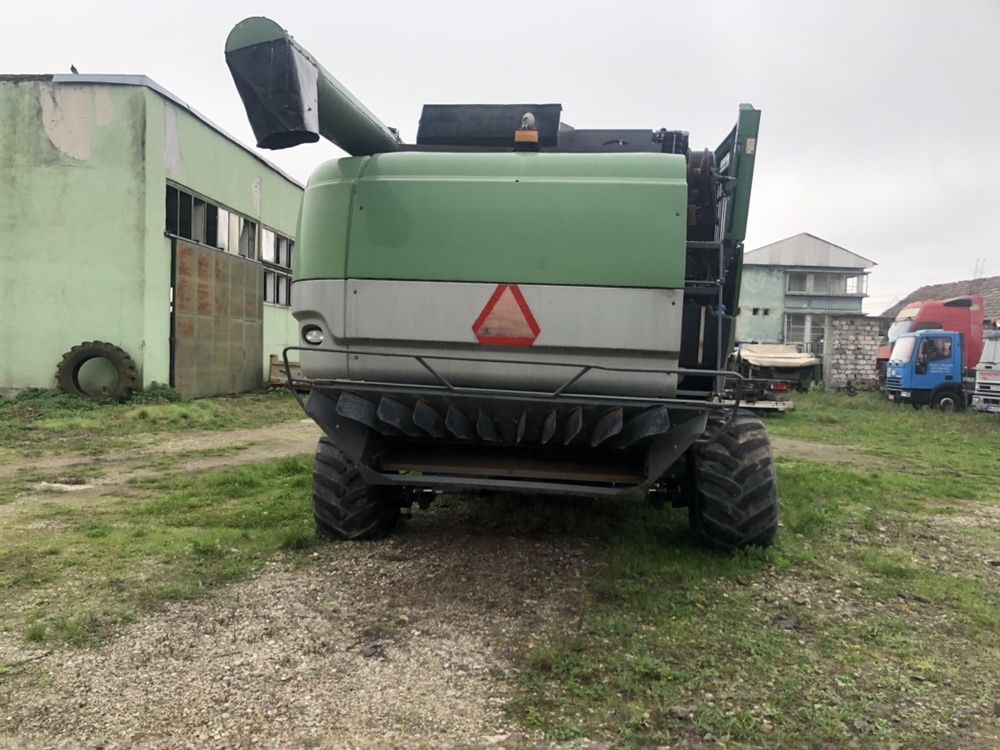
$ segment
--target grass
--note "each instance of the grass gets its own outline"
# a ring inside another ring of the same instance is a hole
[[[895,409],[871,396],[849,397],[816,393],[797,399],[798,411],[767,421],[773,435],[838,444],[891,460],[877,470],[799,460],[777,460],[783,524],[778,543],[771,550],[719,556],[690,544],[682,515],[623,510],[608,527],[606,568],[590,586],[584,611],[561,634],[525,654],[516,717],[556,740],[602,737],[617,748],[720,741],[730,745],[759,747],[934,746],[972,731],[993,716],[1000,683],[1000,589],[991,563],[1000,548],[1000,531],[988,525],[968,528],[956,522],[967,514],[1000,506],[995,457],[1000,454],[1000,425],[988,415],[951,415]]]
[[[795,396],[796,410],[768,418],[767,425],[772,435],[845,446],[869,455],[903,463],[922,471],[932,470],[948,477],[971,476],[979,480],[992,478],[996,469],[998,436],[1000,432],[1000,420],[994,415],[970,411],[950,414],[928,409],[915,410],[910,406],[890,403],[879,393],[862,393],[850,398],[841,394],[813,391],[807,394]]]
[[[783,526],[775,547],[727,556],[708,552],[689,542],[684,513],[604,503],[589,504],[594,512],[545,515],[545,507],[525,503],[532,535],[562,524],[561,532],[588,537],[606,564],[589,584],[581,611],[559,631],[521,655],[514,718],[556,740],[602,738],[616,748],[698,745],[718,739],[730,746],[797,748],[820,747],[975,746],[972,733],[992,716],[1000,689],[1000,595],[996,565],[1000,543],[996,457],[1000,452],[1000,423],[989,414],[948,415],[893,407],[874,397],[815,393],[796,398],[798,411],[766,420],[773,436],[843,446],[879,460],[835,465],[787,457],[777,459]],[[0,627],[39,647],[94,645],[121,623],[173,599],[195,597],[256,570],[279,553],[297,558],[315,543],[309,510],[308,459],[285,459],[225,470],[136,481],[124,496],[82,504],[71,496],[21,508],[0,526]],[[97,442],[111,450],[147,433],[252,426],[299,413],[289,397],[262,395],[237,400],[103,407],[64,403],[1,405],[0,446],[20,452],[53,445],[82,450]],[[379,621],[371,637],[391,637],[396,623]]]
[[[238,396],[174,402],[164,400],[152,403],[144,396],[138,403],[120,404],[97,404],[70,396],[48,391],[29,391],[14,399],[0,400],[0,457],[10,458],[64,452],[102,453],[132,444],[138,438],[164,433],[195,430],[210,431],[260,427],[299,417],[301,412],[295,400],[284,389]]]
[[[119,624],[164,601],[197,596],[219,584],[247,575],[280,551],[301,551],[316,543],[309,506],[309,459],[283,459],[231,469],[158,479],[133,488],[131,496],[80,508],[72,500],[25,509],[14,522],[0,526],[0,590],[4,591],[5,606],[0,609],[0,628],[19,633],[31,643],[85,645],[96,643]]]

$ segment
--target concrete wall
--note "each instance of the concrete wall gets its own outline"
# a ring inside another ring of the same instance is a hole
[[[263,316],[263,352],[265,363],[269,364],[270,355],[274,354],[280,357],[285,346],[297,344],[299,340],[298,325],[288,308],[275,305],[268,303],[264,303]],[[290,352],[290,360],[294,362],[299,361],[298,352]],[[268,368],[264,372],[265,383],[268,376]]]
[[[861,315],[830,317],[824,349],[823,366],[824,386],[830,389],[843,389],[849,385],[858,390],[875,390],[878,386],[876,355],[881,334],[880,319]]]
[[[287,236],[294,238],[302,192],[301,188],[236,144],[222,137],[185,109],[146,88],[149,123],[147,141],[148,154],[146,177],[153,199],[147,203],[147,222],[151,251],[148,260],[148,287],[151,298],[155,290],[169,288],[170,266],[169,242],[165,237],[165,187],[168,179],[226,208],[243,214]],[[265,304],[263,370],[266,377],[269,354],[280,352],[284,345],[297,343],[297,329],[289,308]],[[149,305],[146,311],[146,325],[151,337],[157,338],[157,351],[168,352],[165,341],[169,334],[169,305]],[[143,379],[167,382],[169,360],[158,358],[147,367],[151,372]]]
[[[133,87],[53,84],[48,80],[0,80],[0,322],[0,389],[55,386],[54,371],[63,353],[84,340],[106,340],[125,348],[141,366],[145,346],[143,307],[147,290],[144,245],[147,196],[143,176],[143,136],[146,116],[143,89]]]
[[[143,385],[169,380],[171,243],[165,236],[165,194],[167,179],[294,238],[301,194],[300,187],[175,103],[145,86],[98,83],[54,83],[42,76],[0,79],[0,390],[55,386],[54,371],[63,353],[84,340],[105,340],[124,348],[137,363]],[[262,367],[265,373],[267,355],[298,339],[289,309],[276,307],[266,315]]]
[[[779,343],[783,341],[784,302],[785,296],[785,274],[783,270],[760,266],[744,265],[739,304],[740,311],[736,321],[736,338],[740,341],[756,341],[766,343]],[[758,308],[759,315],[753,315],[753,308]],[[767,315],[763,314],[764,310],[768,311]]]

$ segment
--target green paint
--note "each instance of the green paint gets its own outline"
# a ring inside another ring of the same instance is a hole
[[[687,190],[685,158],[671,155],[647,154],[439,153],[408,152],[337,160],[323,165],[314,173],[304,198],[297,270],[297,279],[346,278],[536,283],[661,288],[681,288],[684,276]]]
[[[238,23],[232,30],[226,40],[225,51],[229,52],[262,43],[286,38],[286,33],[279,24],[265,17],[249,17]]]
[[[48,80],[0,80],[0,174],[0,306],[0,390],[30,387],[54,387],[54,371],[63,353],[84,340],[107,340],[125,349],[139,365],[144,385],[169,378],[169,328],[170,242],[165,236],[165,186],[168,179],[221,205],[239,211],[283,233],[294,236],[302,189],[150,88],[136,85],[54,84]],[[286,335],[294,324],[290,311],[281,308],[265,322],[265,341]],[[43,117],[44,106],[73,126],[62,128]]]
[[[736,338],[741,341],[756,341],[764,343],[779,343],[783,341],[785,274],[783,270],[764,266],[743,264],[742,285],[739,301],[740,312],[736,322]],[[759,314],[753,315],[753,308],[758,308]],[[768,309],[768,315],[763,315],[764,309]]]
[[[741,104],[737,126],[737,140],[735,150],[737,183],[735,190],[728,236],[736,243],[740,243],[745,239],[754,168],[761,110],[754,109],[751,104]]]
[[[115,342],[139,359],[143,349],[145,186],[142,179],[143,98],[139,88],[61,86],[45,81],[0,83],[0,202],[0,389],[33,386],[54,387],[54,371],[63,353],[81,341],[99,339]],[[43,106],[49,109],[49,135],[44,126]]]
[[[265,370],[265,384],[267,380],[270,355],[276,355],[280,358],[282,350],[287,346],[299,344],[299,334],[298,323],[290,313],[288,308],[264,302],[263,309],[263,348],[265,363],[268,369]],[[291,361],[298,361],[298,352],[291,352],[289,356]]]

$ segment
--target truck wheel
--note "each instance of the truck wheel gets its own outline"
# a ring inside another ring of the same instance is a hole
[[[390,488],[367,485],[356,466],[327,437],[323,436],[319,440],[315,455],[313,474],[313,508],[317,531],[322,535],[351,540],[371,539],[383,536],[392,530],[400,517],[400,503]]]
[[[694,495],[689,506],[689,517],[692,531],[699,540],[715,549],[732,550],[754,546],[767,547],[773,543],[778,529],[778,499],[773,457],[766,429],[757,416],[741,410],[711,441],[696,447],[693,464]]]
[[[935,408],[945,412],[953,412],[962,410],[964,406],[963,396],[955,391],[945,390],[934,394],[931,403],[932,408]]]

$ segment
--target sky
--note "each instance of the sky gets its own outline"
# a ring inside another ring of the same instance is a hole
[[[414,141],[422,103],[561,102],[563,121],[581,128],[665,128],[689,131],[692,148],[716,147],[735,122],[739,103],[750,102],[762,111],[746,250],[806,231],[876,261],[864,310],[876,314],[921,285],[1000,274],[1000,78],[1000,0],[901,0],[658,2],[548,0],[377,2],[246,2],[173,0],[169,3],[103,1],[22,3],[3,0],[6,37],[0,49],[1,73],[64,73],[73,63],[81,73],[145,74],[246,144],[255,142],[223,58],[224,39],[234,24],[248,15],[267,15],[280,23],[385,124],[399,128],[405,141]],[[324,142],[264,155],[303,182],[318,163],[341,154],[334,145]]]

